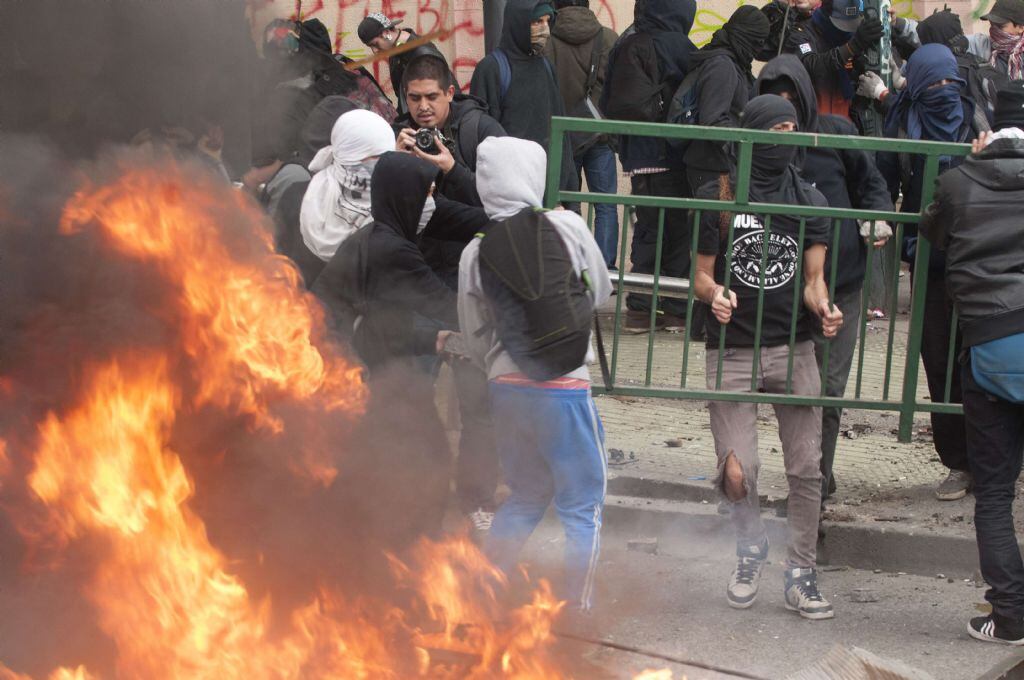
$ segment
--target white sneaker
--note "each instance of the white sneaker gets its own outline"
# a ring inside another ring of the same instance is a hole
[[[785,607],[789,610],[798,612],[802,617],[813,620],[834,618],[833,606],[821,594],[818,589],[816,579],[816,570],[812,568],[790,568],[785,571]]]
[[[757,596],[759,583],[770,545],[766,537],[764,542],[758,545],[737,547],[738,560],[727,587],[727,601],[730,607],[738,609],[746,609],[753,605]]]

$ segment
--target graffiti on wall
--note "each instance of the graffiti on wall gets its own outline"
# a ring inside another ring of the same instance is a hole
[[[281,18],[321,20],[332,34],[336,51],[354,59],[369,57],[371,52],[359,41],[355,32],[359,22],[369,13],[380,12],[393,19],[402,19],[402,27],[411,28],[421,35],[437,31],[446,31],[445,37],[438,42],[438,47],[447,58],[464,89],[468,89],[472,73],[484,53],[484,28],[482,0],[248,0],[249,16],[254,37],[258,38],[270,20]],[[747,3],[742,0],[701,0],[691,35],[697,46],[706,43],[737,7]],[[601,22],[619,33],[632,23],[634,0],[591,0],[590,5]],[[375,76],[388,91],[393,91],[385,62],[375,62],[372,67]],[[913,0],[894,0],[892,4],[900,16],[917,17]],[[980,0],[983,7],[989,0]]]

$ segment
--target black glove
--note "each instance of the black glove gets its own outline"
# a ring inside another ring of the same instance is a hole
[[[883,29],[880,19],[871,17],[873,18],[865,18],[858,27],[850,44],[855,53],[859,54],[877,45],[883,36]]]

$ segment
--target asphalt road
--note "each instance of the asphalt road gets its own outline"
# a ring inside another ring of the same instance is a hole
[[[983,593],[973,582],[832,567],[818,577],[823,592],[835,605],[836,618],[825,621],[807,621],[783,608],[782,581],[784,546],[772,546],[771,563],[766,567],[758,601],[749,611],[729,609],[723,595],[733,562],[731,540],[725,536],[695,536],[660,540],[657,555],[627,550],[625,541],[636,536],[605,532],[595,613],[590,619],[568,623],[566,627],[590,637],[767,678],[785,678],[824,657],[835,645],[855,646],[930,674],[937,680],[966,680],[975,678],[1015,653],[1010,648],[974,641],[964,632],[968,618],[987,610]],[[607,672],[609,677],[627,677],[646,668],[672,668],[676,679],[701,680],[733,677],[592,645],[576,645],[581,660]],[[524,557],[534,563],[534,573],[555,575],[561,559],[562,543],[558,524],[548,521],[531,540]]]

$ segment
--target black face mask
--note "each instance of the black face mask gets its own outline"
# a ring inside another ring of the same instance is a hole
[[[795,160],[797,147],[773,144],[754,144],[752,158],[752,174],[768,179],[773,177],[777,179]]]

